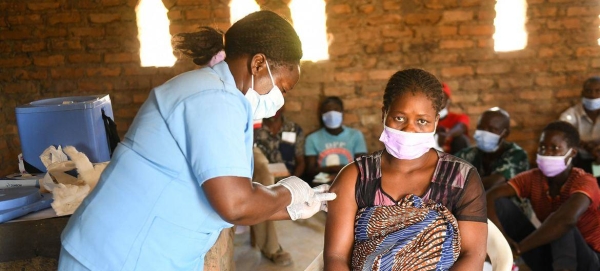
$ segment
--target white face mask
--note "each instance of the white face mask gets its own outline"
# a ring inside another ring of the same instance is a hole
[[[582,97],[582,102],[585,108],[588,110],[594,111],[600,109],[600,98],[593,99],[583,98]]]
[[[481,150],[485,152],[490,153],[494,152],[498,150],[501,136],[487,131],[481,130],[476,130],[474,137],[477,143],[477,147]]]
[[[441,119],[445,118],[448,114],[448,110],[446,106],[445,108],[444,108],[439,112],[440,118]]]
[[[273,87],[267,94],[261,95],[254,90],[254,75],[252,75],[252,82],[251,86],[246,93],[245,96],[249,101],[251,105],[253,112],[253,119],[259,119],[268,118],[274,116],[279,109],[284,105],[284,98],[282,93],[279,88],[275,85],[274,80],[269,67],[268,61],[265,60],[266,64],[273,86]]]

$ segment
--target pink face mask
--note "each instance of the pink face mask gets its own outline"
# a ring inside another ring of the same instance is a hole
[[[563,172],[568,166],[571,162],[571,157],[565,164],[565,159],[571,153],[572,149],[569,150],[565,155],[561,156],[545,156],[538,154],[536,161],[540,170],[547,177],[553,177]]]
[[[384,130],[379,140],[384,143],[385,146],[388,153],[399,159],[412,160],[420,157],[436,145],[434,137],[435,131],[430,133],[410,133],[390,128],[384,125]]]

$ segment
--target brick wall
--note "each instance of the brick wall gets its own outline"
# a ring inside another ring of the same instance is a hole
[[[345,124],[363,130],[370,152],[381,147],[377,139],[382,129],[380,122],[383,89],[388,78],[397,70],[410,67],[420,67],[432,72],[454,89],[452,110],[470,114],[473,127],[481,111],[493,106],[500,106],[512,113],[512,133],[510,137],[533,154],[541,128],[547,123],[557,118],[560,112],[578,100],[582,80],[600,71],[599,22],[600,0],[529,0],[528,21],[529,42],[525,50],[507,53],[494,53],[492,37],[495,1],[487,0],[354,0],[327,0],[328,29],[333,39],[329,49],[330,61],[302,64],[302,75],[296,89],[286,97],[286,114],[310,132],[318,127],[317,107],[320,97],[327,95],[340,95],[346,102]],[[32,0],[28,1],[0,0],[0,175],[16,171],[16,157],[20,150],[14,110],[15,106],[42,98],[103,93],[110,93],[120,134],[124,134],[150,89],[177,74],[194,68],[188,60],[179,61],[173,68],[152,68],[140,67],[135,10],[138,0]],[[201,25],[213,25],[225,30],[229,25],[228,0],[163,0],[169,11],[172,33],[192,30]],[[288,16],[287,0],[258,0],[259,5]]]

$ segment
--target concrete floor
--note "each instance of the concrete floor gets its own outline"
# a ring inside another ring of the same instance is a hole
[[[291,254],[293,262],[292,265],[285,267],[278,266],[274,264],[269,260],[262,256],[259,250],[250,246],[250,234],[248,230],[240,234],[236,234],[234,241],[234,256],[236,271],[303,271],[315,258],[323,249],[324,239],[325,219],[326,215],[322,212],[309,219],[301,221],[276,221],[276,228],[280,244],[284,250]]]

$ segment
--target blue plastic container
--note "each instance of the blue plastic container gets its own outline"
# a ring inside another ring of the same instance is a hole
[[[102,113],[114,120],[110,97],[105,95],[66,97],[40,100],[16,107],[16,119],[24,161],[35,169],[28,170],[45,172],[46,170],[39,157],[44,150],[50,146],[73,146],[79,151],[85,153],[92,163],[102,162],[110,160],[110,152],[108,139]]]

